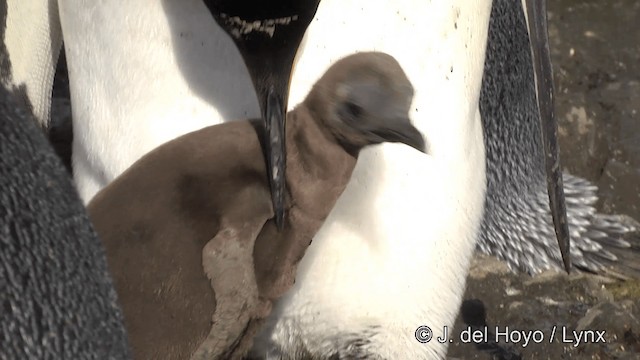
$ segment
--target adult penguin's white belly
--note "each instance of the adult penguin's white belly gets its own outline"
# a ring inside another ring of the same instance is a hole
[[[289,104],[300,102],[315,80],[332,61],[355,51],[375,50],[390,53],[400,62],[416,89],[412,119],[427,139],[429,156],[404,146],[385,144],[362,152],[349,185],[302,260],[294,288],[279,302],[267,327],[257,339],[253,353],[271,358],[307,352],[319,358],[337,353],[343,358],[429,359],[435,355],[444,356],[447,346],[434,340],[426,344],[416,341],[415,332],[420,325],[428,325],[437,337],[445,326],[451,328],[459,308],[470,257],[473,251],[482,213],[485,188],[485,159],[478,103],[491,1],[353,1],[323,0],[307,33],[306,44],[295,69]]]
[[[165,1],[150,0],[142,1],[115,0],[98,2],[90,0],[60,0],[60,15],[68,63],[74,132],[73,155],[74,176],[81,196],[85,202],[148,151],[178,136],[221,121],[258,117],[260,113],[253,85],[240,54],[230,38],[215,22],[201,0]]]

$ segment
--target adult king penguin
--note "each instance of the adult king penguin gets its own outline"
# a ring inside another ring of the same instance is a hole
[[[409,358],[443,357],[447,346],[436,341],[425,344],[415,341],[415,328],[426,323],[436,329],[452,324],[459,306],[467,270],[481,221],[485,189],[485,157],[478,103],[491,1],[369,1],[322,0],[307,33],[305,50],[299,53],[293,75],[289,107],[298,103],[330,63],[354,51],[379,50],[395,56],[417,89],[411,116],[430,145],[430,155],[416,155],[390,143],[364,151],[348,186],[302,261],[296,285],[277,305],[266,330],[257,339],[254,354],[266,358],[293,357],[306,352],[316,357]],[[74,170],[79,189],[85,201],[149,150],[184,133],[227,120],[260,116],[260,103],[254,94],[252,80],[234,43],[213,20],[204,3],[197,1],[114,1],[98,3],[86,0],[60,0],[60,16],[68,63],[74,123]],[[541,88],[549,84],[547,77],[537,77]],[[251,30],[264,24],[255,21],[246,23]],[[538,12],[529,22],[536,25],[542,13]],[[551,183],[556,190],[562,189],[556,178]],[[561,206],[554,206],[555,213],[562,213]],[[277,20],[272,29],[280,31]]]

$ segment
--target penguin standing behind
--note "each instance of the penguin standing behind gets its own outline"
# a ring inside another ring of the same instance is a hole
[[[96,234],[92,228],[83,205],[66,170],[30,114],[19,106],[22,93],[8,90],[0,84],[0,305],[0,360],[25,359],[107,359],[122,360],[130,358],[122,312],[117,303],[116,293],[109,275],[104,251]]]
[[[486,150],[487,188],[484,217],[478,245],[478,250],[505,260],[510,268],[535,274],[548,269],[562,267],[562,260],[556,248],[552,217],[549,211],[541,127],[536,109],[536,95],[529,36],[526,19],[519,3],[509,0],[497,0],[493,2],[480,102]],[[597,212],[595,205],[598,199],[597,187],[585,179],[564,173],[568,221],[571,232],[571,261],[577,269],[622,278],[640,278],[640,224],[633,220]]]
[[[148,153],[97,195],[88,206],[90,216],[107,249],[108,260],[123,307],[134,354],[137,359],[240,358],[251,348],[253,337],[271,310],[272,303],[293,285],[297,264],[350,179],[359,152],[364,146],[386,142],[402,142],[424,152],[425,144],[421,134],[411,123],[408,116],[414,89],[395,59],[383,53],[369,52],[349,56],[335,63],[315,85],[303,103],[288,114],[286,127],[287,161],[287,208],[283,232],[278,232],[273,217],[268,178],[259,135],[260,123],[255,121],[232,122],[205,128],[178,138]]]

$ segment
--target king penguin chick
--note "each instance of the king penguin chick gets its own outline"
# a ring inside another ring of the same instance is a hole
[[[267,173],[259,135],[260,123],[254,120],[225,123],[187,134],[161,146],[143,157],[95,197],[88,206],[90,215],[107,251],[108,261],[125,314],[125,322],[136,359],[239,359],[252,347],[253,337],[271,310],[272,303],[293,285],[297,264],[349,181],[359,152],[363,147],[384,142],[402,142],[424,152],[426,145],[421,134],[411,123],[408,115],[413,96],[413,87],[397,61],[386,53],[368,52],[349,56],[337,62],[321,77],[303,102],[288,114],[286,127],[287,169],[286,179],[288,191],[284,229],[279,233],[274,223]]]

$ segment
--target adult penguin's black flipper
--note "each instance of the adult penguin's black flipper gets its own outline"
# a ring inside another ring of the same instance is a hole
[[[283,224],[284,214],[286,156],[285,137],[284,133],[290,80],[295,57],[305,32],[316,12],[320,0],[280,0],[267,3],[255,0],[206,0],[205,3],[217,22],[232,38],[238,47],[252,78],[260,104],[262,114],[265,124],[265,130],[262,140],[266,158],[276,225],[281,229]]]
[[[570,242],[560,161],[557,134],[557,125],[554,108],[554,88],[549,46],[547,26],[546,0],[524,0],[523,4],[527,19],[534,71],[538,108],[540,115],[543,147],[547,177],[547,184],[551,211],[558,242],[566,272],[570,272],[571,265],[570,252]]]
[[[94,230],[71,178],[29,111],[21,106],[21,95],[0,85],[0,302],[2,306],[0,313],[0,359],[131,359],[129,351],[123,316],[109,271],[103,247]]]

